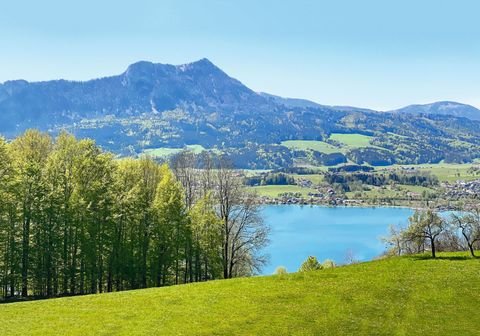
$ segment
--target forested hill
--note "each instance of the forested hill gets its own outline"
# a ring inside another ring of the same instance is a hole
[[[122,74],[83,82],[61,80],[31,83],[22,80],[10,81],[0,85],[0,133],[12,139],[29,127],[56,133],[63,128],[82,138],[94,138],[102,147],[122,155],[136,155],[146,150],[167,147],[181,148],[187,145],[199,145],[222,150],[239,165],[251,168],[267,168],[292,166],[300,159],[311,164],[319,163],[328,164],[348,160],[360,163],[380,164],[405,163],[467,162],[480,157],[480,122],[462,117],[475,115],[474,107],[453,103],[443,104],[427,109],[423,107],[409,107],[407,112],[378,112],[362,108],[326,106],[299,99],[289,99],[255,92],[228,75],[208,60],[203,59],[196,62],[179,66],[141,62],[133,64]],[[299,153],[280,144],[286,140],[320,140],[336,144],[328,139],[335,133],[355,133],[372,137],[367,149],[339,150],[334,160],[321,152]]]

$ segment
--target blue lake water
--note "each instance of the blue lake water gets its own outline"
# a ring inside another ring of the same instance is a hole
[[[389,224],[406,225],[409,217],[413,214],[413,209],[380,207],[372,208],[348,207],[332,207],[310,206],[278,205],[276,206],[265,206],[262,211],[266,222],[271,227],[270,242],[265,251],[270,257],[268,265],[263,269],[263,274],[272,274],[277,266],[285,266],[290,273],[297,270],[302,262],[310,255],[316,256],[320,261],[331,259],[338,263],[344,263],[348,250],[359,261],[370,260],[382,254],[385,250],[385,244],[381,242],[381,237],[388,234]]]

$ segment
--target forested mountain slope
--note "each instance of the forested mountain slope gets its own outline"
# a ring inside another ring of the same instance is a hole
[[[181,148],[187,145],[200,145],[206,148],[216,148],[227,154],[240,166],[251,168],[270,168],[292,166],[300,159],[311,164],[330,164],[348,160],[359,163],[381,164],[406,163],[467,162],[480,157],[480,121],[463,118],[472,114],[471,108],[464,115],[458,103],[455,109],[428,108],[429,113],[422,107],[409,107],[406,112],[378,112],[362,108],[327,106],[300,99],[289,99],[255,92],[227,74],[205,58],[196,62],[178,66],[140,62],[133,64],[122,74],[83,82],[61,80],[31,83],[22,80],[10,81],[0,85],[0,133],[10,139],[28,128],[34,127],[54,133],[66,129],[77,136],[92,138],[103,147],[122,155],[136,155],[150,149],[169,147]],[[298,152],[279,144],[286,140],[318,140],[332,143],[330,136],[337,133],[370,135],[371,140],[367,148],[350,148],[340,153],[333,161],[320,152]],[[444,112],[452,111],[453,116]]]

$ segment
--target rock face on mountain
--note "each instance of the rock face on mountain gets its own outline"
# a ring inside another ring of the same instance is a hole
[[[442,101],[429,104],[423,104],[411,105],[389,112],[396,113],[418,114],[435,115],[449,115],[453,116],[466,118],[474,120],[480,120],[480,110],[470,105],[463,104],[455,102],[447,101]]]
[[[255,92],[227,74],[205,58],[196,62],[177,66],[143,61],[130,65],[123,74],[81,82],[61,80],[30,83],[22,80],[10,81],[0,84],[0,134],[12,138],[28,128],[38,128],[55,134],[62,128],[80,137],[94,138],[102,147],[123,155],[134,155],[149,149],[161,147],[179,147],[195,144],[210,148],[216,147],[250,167],[278,167],[293,164],[299,157],[314,158],[320,155],[295,151],[280,145],[282,140],[329,140],[331,133],[357,133],[373,137],[370,149],[363,151],[353,148],[347,153],[338,153],[342,158],[361,162],[424,163],[444,161],[453,162],[467,162],[480,157],[480,122],[459,117],[478,119],[478,110],[470,106],[448,102],[437,103],[425,106],[413,106],[387,113],[346,106],[325,106],[307,100],[286,98]],[[254,166],[250,162],[264,162]],[[377,159],[387,157],[386,161]]]

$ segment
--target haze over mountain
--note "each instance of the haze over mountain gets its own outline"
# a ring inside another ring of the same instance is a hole
[[[313,154],[317,162],[343,162],[347,160],[377,164],[438,162],[442,160],[453,161],[469,161],[480,156],[480,123],[456,117],[478,118],[478,110],[471,106],[449,102],[441,102],[424,106],[414,105],[389,113],[347,106],[327,106],[306,100],[286,98],[255,92],[224,72],[206,58],[192,63],[177,66],[143,61],[130,65],[123,74],[83,82],[60,80],[30,83],[23,80],[8,81],[0,85],[0,132],[8,137],[13,137],[28,128],[39,128],[55,134],[63,128],[81,137],[91,137],[104,147],[124,155],[135,155],[149,148],[174,147],[196,144],[209,148],[218,147],[239,161],[244,160],[247,166],[290,166],[300,154],[280,145],[280,141],[305,139],[328,141],[331,133],[359,133],[372,137],[372,147],[365,149],[353,149],[335,156],[335,160],[326,159],[322,153],[306,154],[310,161]]]

